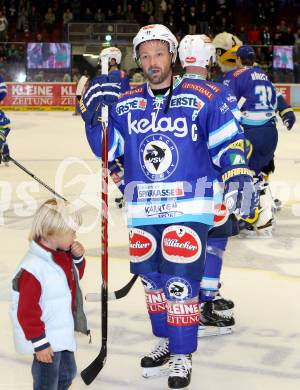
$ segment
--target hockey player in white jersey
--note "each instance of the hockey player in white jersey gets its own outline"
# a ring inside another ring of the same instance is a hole
[[[148,82],[122,95],[116,105],[111,109],[109,119],[109,155],[111,159],[124,153],[124,175],[130,247],[131,272],[141,276],[145,290],[147,306],[153,333],[158,338],[157,347],[140,361],[144,377],[155,375],[165,364],[169,363],[168,388],[175,389],[185,388],[190,384],[192,369],[192,353],[197,350],[197,335],[200,316],[199,309],[199,298],[200,282],[203,272],[208,230],[214,223],[214,192],[212,184],[218,174],[225,185],[224,200],[230,212],[235,211],[247,216],[252,211],[254,191],[252,177],[245,160],[244,151],[240,146],[244,141],[243,133],[222,95],[208,87],[203,80],[184,78],[173,83],[172,69],[177,53],[177,39],[164,25],[149,25],[140,29],[133,42],[134,57],[143,71]],[[110,83],[111,79],[98,78],[94,80],[81,101],[82,116],[86,125],[86,134],[91,147],[100,158],[98,139],[95,134],[99,129],[97,108],[100,103],[109,103],[116,86]]]

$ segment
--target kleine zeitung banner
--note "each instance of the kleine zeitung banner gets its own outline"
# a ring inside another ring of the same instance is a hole
[[[1,104],[3,106],[7,108],[18,109],[28,109],[32,108],[35,109],[42,108],[49,109],[53,108],[62,109],[74,109],[76,100],[75,92],[76,90],[76,83],[7,83],[7,95]]]

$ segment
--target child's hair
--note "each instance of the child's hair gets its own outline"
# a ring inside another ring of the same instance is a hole
[[[34,240],[45,239],[50,236],[54,234],[66,233],[72,230],[76,231],[82,223],[82,219],[80,213],[77,211],[72,209],[72,205],[67,202],[57,199],[53,198],[48,200],[41,205],[36,212],[32,223],[31,230],[29,236],[30,241]]]

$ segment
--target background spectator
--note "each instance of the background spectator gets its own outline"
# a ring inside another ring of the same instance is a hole
[[[47,12],[44,17],[44,22],[47,33],[51,35],[52,31],[53,31],[56,18],[55,13],[54,15],[53,11],[51,7],[49,7]]]
[[[95,14],[94,18],[96,22],[99,22],[100,23],[105,21],[105,15],[101,8],[98,8],[96,13]]]
[[[6,16],[0,10],[0,41],[2,42],[7,40],[7,34],[8,22]]]

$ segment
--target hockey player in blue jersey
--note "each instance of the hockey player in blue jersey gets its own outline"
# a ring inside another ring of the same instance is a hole
[[[7,166],[9,165],[9,147],[6,141],[6,138],[10,130],[10,121],[2,110],[0,110],[0,165],[2,161],[6,167]],[[6,84],[3,78],[0,75],[0,102],[4,99],[7,94],[7,89]]]
[[[251,46],[245,45],[239,47],[236,52],[237,60],[237,69],[226,73],[223,79],[223,84],[231,88],[237,98],[239,107],[242,113],[241,122],[245,132],[245,137],[251,142],[252,150],[249,165],[254,172],[261,185],[259,214],[252,220],[246,231],[247,235],[252,234],[258,234],[267,236],[271,236],[272,232],[272,227],[274,207],[273,201],[268,186],[264,179],[264,174],[268,174],[265,167],[270,167],[274,157],[274,153],[278,142],[278,134],[276,124],[276,115],[278,98],[281,105],[283,104],[284,100],[277,97],[276,89],[261,68],[254,65],[255,55],[254,49]],[[295,115],[289,108],[286,111],[282,110],[282,118],[290,128],[293,125],[291,115]]]
[[[0,165],[2,161],[3,161],[6,166],[8,166],[9,158],[9,152],[8,143],[7,145],[6,139],[10,131],[10,121],[2,110],[0,110]]]
[[[196,351],[199,317],[199,289],[203,272],[208,230],[213,224],[215,195],[212,183],[217,177],[217,171],[224,184],[224,200],[230,212],[236,211],[245,216],[252,212],[254,188],[251,174],[245,162],[244,151],[240,146],[244,141],[243,133],[221,94],[207,87],[204,81],[186,78],[178,80],[173,84],[172,70],[177,54],[177,39],[164,25],[150,25],[142,28],[134,38],[133,45],[134,58],[142,69],[149,82],[122,95],[116,105],[111,109],[109,119],[109,159],[124,153],[124,175],[130,247],[131,272],[141,276],[145,290],[147,306],[154,335],[159,338],[156,348],[141,360],[144,376],[156,375],[165,364],[169,362],[168,388],[177,389],[188,387],[191,379],[192,363],[192,353]],[[95,79],[81,101],[82,116],[85,122],[87,138],[93,151],[100,157],[98,113],[97,108],[100,103],[109,103],[117,89],[110,76]]]
[[[200,286],[200,321],[198,337],[219,335],[231,333],[234,327],[233,309],[234,305],[232,301],[223,299],[219,293],[220,276],[222,267],[222,258],[227,245],[228,237],[239,233],[237,218],[233,214],[228,215],[223,204],[219,202],[216,212],[214,228],[209,231],[208,235],[205,266],[203,275]],[[204,81],[207,79],[211,67],[215,61],[216,54],[216,50],[209,37],[205,35],[187,35],[181,40],[178,51],[181,64],[185,71],[183,78],[200,79]],[[228,89],[221,84],[212,82],[205,82],[207,87],[224,95],[226,101],[228,106],[239,122],[241,114],[237,106],[237,100]]]
[[[108,56],[109,66],[109,75],[113,77],[116,81],[120,83],[120,92],[123,93],[130,89],[129,78],[125,71],[121,70],[120,67],[122,56],[120,49],[113,47],[109,47],[102,50],[100,54],[100,64],[102,56]],[[124,182],[123,178],[124,174],[123,156],[117,156],[119,157],[109,162],[108,166],[110,173],[112,179],[121,192],[120,196],[116,197],[115,201],[118,207],[123,207],[124,203],[124,195],[123,197],[124,189]]]

